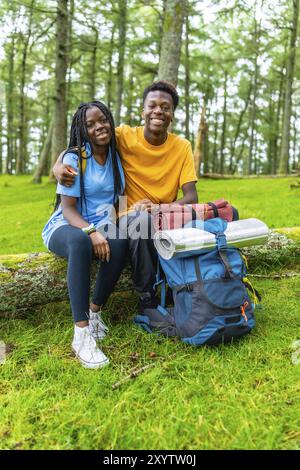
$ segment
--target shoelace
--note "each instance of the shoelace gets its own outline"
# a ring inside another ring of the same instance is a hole
[[[89,345],[92,352],[94,351],[92,350],[96,351],[97,347],[97,345],[94,339],[88,331],[85,331],[84,334],[84,338],[83,336],[82,341],[77,353],[76,356],[79,356],[79,354],[82,348],[88,344]]]
[[[90,319],[92,322],[94,321],[98,322],[97,323],[95,327],[98,330],[96,331],[102,330],[105,332],[109,331],[108,330],[108,328],[104,323],[101,317],[97,312],[93,312],[91,316],[90,314]],[[92,324],[93,326],[93,323]],[[94,329],[94,326],[93,327]]]

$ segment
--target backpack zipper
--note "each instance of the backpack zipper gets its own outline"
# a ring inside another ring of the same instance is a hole
[[[246,309],[249,304],[248,301],[245,300],[243,304],[243,305],[240,306],[241,312],[242,315],[246,323],[248,322],[248,318],[245,312]]]

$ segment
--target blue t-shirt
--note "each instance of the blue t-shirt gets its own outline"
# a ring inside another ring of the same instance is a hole
[[[58,183],[56,193],[77,198],[77,210],[88,223],[92,223],[97,227],[110,223],[114,223],[115,219],[114,202],[114,182],[111,152],[110,150],[104,165],[99,164],[92,155],[90,146],[86,143],[86,153],[88,158],[83,178],[84,191],[85,197],[80,198],[80,178],[78,164],[78,156],[73,153],[67,153],[63,159],[63,163],[70,165],[78,172],[74,184],[70,187],[66,187]],[[61,204],[50,218],[44,228],[42,234],[44,243],[48,249],[50,237],[56,229],[64,225],[69,225],[68,221],[63,216]],[[118,155],[118,162],[122,184],[122,194],[125,188],[125,181],[124,174],[120,160]]]

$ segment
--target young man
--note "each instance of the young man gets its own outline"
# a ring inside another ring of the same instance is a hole
[[[144,126],[130,128],[126,125],[116,128],[117,144],[125,175],[125,195],[127,199],[128,214],[125,222],[128,236],[129,250],[135,287],[140,299],[140,313],[145,308],[152,308],[157,306],[157,301],[153,287],[155,280],[157,259],[151,236],[150,216],[148,212],[152,204],[170,203],[176,200],[178,189],[182,189],[183,197],[176,201],[181,204],[189,204],[198,202],[197,193],[195,183],[197,179],[195,171],[191,145],[187,140],[167,131],[172,119],[179,100],[178,94],[173,85],[164,81],[158,81],[146,88],[143,93],[143,109],[142,116],[145,122]],[[74,177],[67,165],[61,164],[61,155],[53,169],[54,174],[61,184],[68,186],[73,185]],[[148,237],[136,237],[137,223],[140,227],[145,226],[149,227]],[[120,226],[124,225],[121,217]],[[99,125],[98,133],[102,133]]]

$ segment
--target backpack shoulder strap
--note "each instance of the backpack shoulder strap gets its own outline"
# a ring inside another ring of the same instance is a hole
[[[160,303],[157,307],[157,310],[163,315],[168,315],[168,312],[165,307],[166,305],[166,279],[164,274],[161,269],[159,260],[158,258],[157,265],[156,281],[154,285],[154,291],[160,284],[161,286],[161,296]]]

